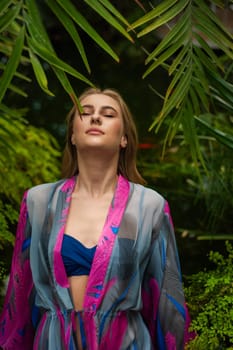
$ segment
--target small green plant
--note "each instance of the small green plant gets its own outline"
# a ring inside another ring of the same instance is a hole
[[[44,129],[34,127],[28,123],[24,116],[27,110],[23,109],[15,109],[12,115],[7,107],[2,111],[0,105],[0,203],[0,293],[1,291],[1,285],[5,277],[9,272],[13,247],[15,239],[15,234],[19,215],[20,205],[24,192],[33,186],[42,183],[56,181],[60,176],[59,166],[61,154],[59,145],[52,135]],[[5,268],[5,274],[1,274],[1,268]]]
[[[233,263],[233,247],[228,241],[226,244],[227,258],[218,252],[210,252],[209,259],[216,267],[215,269],[208,271],[203,271],[188,277],[190,284],[185,289],[186,296],[192,320],[191,327],[197,334],[196,338],[189,343],[186,350],[228,350],[233,349]]]

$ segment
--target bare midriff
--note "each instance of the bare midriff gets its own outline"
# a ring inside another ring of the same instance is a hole
[[[74,306],[75,311],[82,311],[83,309],[85,294],[89,276],[81,275],[83,276],[75,276],[69,277],[69,281],[71,294]],[[82,346],[82,340],[81,336],[79,320],[77,316],[76,318],[76,333],[78,348],[80,350],[84,350]]]

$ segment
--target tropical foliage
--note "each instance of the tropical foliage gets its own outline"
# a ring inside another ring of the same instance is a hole
[[[192,330],[194,330],[197,335],[195,339],[191,342],[187,348],[187,350],[214,350],[221,349],[228,350],[233,349],[233,331],[232,327],[233,321],[233,272],[232,268],[233,258],[233,247],[227,241],[226,244],[227,255],[226,257],[216,251],[210,251],[209,258],[212,263],[214,268],[209,271],[202,271],[189,277],[190,281],[189,287],[185,290],[188,301],[188,305],[192,318]]]
[[[58,178],[59,174],[59,164],[58,160],[60,156],[59,147],[55,139],[44,130],[28,125],[27,121],[23,117],[26,111],[9,109],[5,108],[5,110],[0,110],[0,179],[1,184],[0,189],[0,251],[5,246],[13,243],[14,238],[15,224],[18,218],[19,204],[24,191],[34,185],[44,182],[51,182]]]
[[[45,62],[51,67],[56,77],[70,97],[78,104],[78,100],[69,77],[74,77],[89,85],[93,85],[89,79],[80,73],[80,67],[74,68],[57,56],[41,14],[41,9],[47,5],[55,17],[61,24],[73,41],[88,73],[90,68],[81,37],[80,31],[85,33],[114,59],[119,60],[117,55],[90,23],[87,19],[90,12],[101,17],[108,23],[109,27],[113,27],[128,40],[133,41],[133,37],[138,41],[146,35],[151,35],[155,38],[154,49],[149,53],[146,47],[147,56],[145,62],[148,67],[144,74],[144,78],[160,66],[167,70],[170,79],[170,83],[163,98],[163,107],[150,127],[157,131],[168,117],[170,117],[164,145],[170,144],[181,128],[186,142],[189,146],[197,166],[199,160],[205,167],[205,162],[199,142],[198,131],[199,126],[220,142],[224,143],[228,147],[233,148],[233,137],[222,130],[214,128],[212,124],[216,114],[221,112],[228,115],[232,113],[233,98],[232,93],[233,86],[231,82],[232,77],[233,39],[232,34],[226,29],[213,10],[213,8],[224,8],[225,1],[184,0],[180,1],[172,0],[159,1],[153,9],[147,9],[143,16],[138,12],[140,18],[130,24],[113,5],[111,1],[105,0],[86,0],[76,5],[73,1],[49,0],[43,2],[32,0],[2,0],[0,7],[0,49],[6,59],[2,61],[1,66],[3,73],[0,83],[0,103],[8,89],[23,94],[19,87],[19,83],[13,85],[12,80],[15,76],[21,79],[29,79],[17,71],[21,66],[31,64],[38,82],[42,89],[49,94],[53,94],[49,89],[45,70],[43,66]],[[167,25],[169,29],[160,42],[156,36],[158,30]],[[145,2],[135,1],[135,7],[139,4],[143,7]],[[218,49],[218,54],[211,48]]]
[[[181,1],[167,0],[161,2],[154,8],[132,24],[132,29],[141,28],[138,38],[154,32],[164,25],[170,26],[162,41],[147,55],[145,63],[149,66],[144,74],[144,78],[161,65],[167,71],[170,78],[170,83],[166,91],[162,108],[151,127],[158,130],[167,117],[171,116],[164,145],[171,142],[180,129],[181,125],[186,142],[190,147],[194,161],[200,160],[204,165],[204,161],[199,142],[197,126],[201,126],[209,133],[220,142],[233,149],[233,136],[212,127],[212,122],[206,119],[211,116],[213,120],[220,111],[230,116],[233,111],[232,81],[233,36],[224,26],[212,9],[214,5],[223,7],[225,2],[219,1],[183,0]],[[212,47],[221,51],[215,53]]]
[[[41,16],[40,9],[44,2],[37,2],[34,0],[15,1],[9,0],[2,0],[0,7],[1,18],[0,16],[1,50],[7,59],[2,65],[3,74],[0,84],[0,100],[1,102],[7,89],[13,89],[15,92],[22,93],[18,88],[19,84],[15,85],[11,85],[13,77],[17,76],[22,79],[27,79],[26,77],[18,73],[17,70],[20,66],[31,63],[37,80],[42,89],[50,95],[54,94],[48,89],[48,82],[45,71],[43,67],[43,62],[49,63],[55,75],[65,90],[76,103],[78,103],[77,97],[68,77],[72,76],[84,82],[89,85],[93,84],[77,70],[59,58],[56,53],[47,32]],[[85,17],[70,0],[63,1],[59,0],[46,0],[45,2],[69,34],[74,42],[88,73],[90,69],[86,55],[85,50],[78,31],[80,29],[87,33],[97,44],[117,61],[119,59],[117,55],[88,22]],[[92,9],[125,36],[127,39],[132,40],[130,36],[124,28],[128,23],[112,5],[109,1],[90,1],[85,1],[88,5]]]

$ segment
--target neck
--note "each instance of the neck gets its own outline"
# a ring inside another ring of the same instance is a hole
[[[105,195],[111,195],[114,193],[118,178],[117,173],[117,168],[118,160],[111,159],[110,161],[105,161],[107,160],[99,157],[90,157],[79,157],[78,160],[79,168],[79,172],[75,189],[75,192],[79,192],[92,197],[99,198]]]

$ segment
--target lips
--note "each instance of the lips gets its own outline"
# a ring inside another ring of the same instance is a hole
[[[97,128],[91,128],[86,131],[87,134],[96,135],[102,135],[105,133],[103,131]]]

